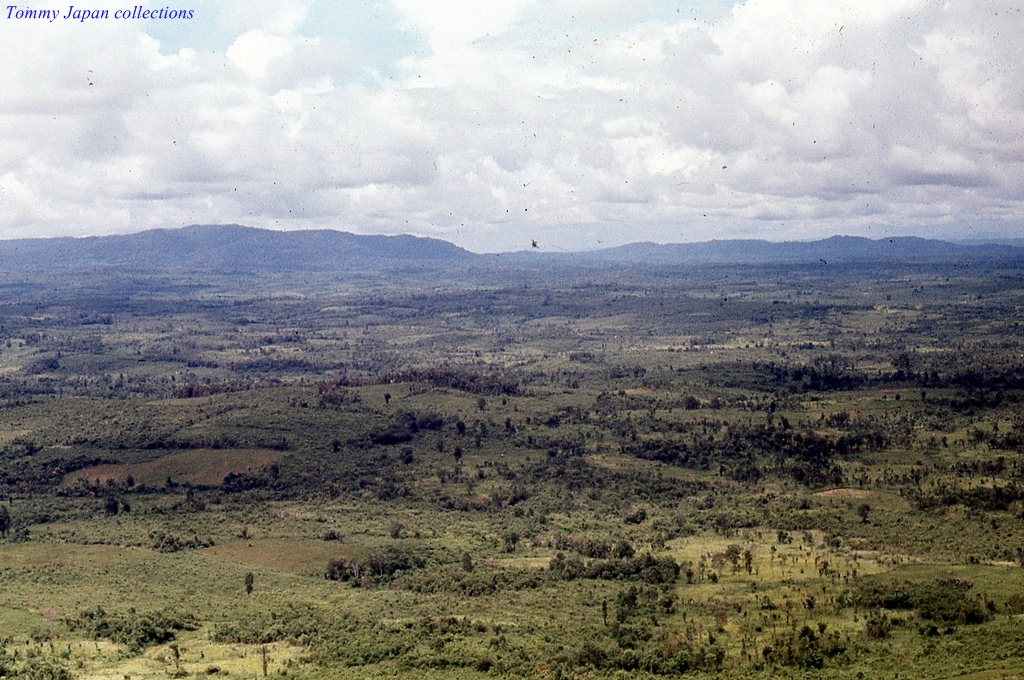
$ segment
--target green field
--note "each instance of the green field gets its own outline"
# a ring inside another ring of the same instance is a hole
[[[0,392],[0,678],[304,677],[309,678],[663,677],[1012,678],[1024,674],[1024,346],[1020,333],[1023,270],[945,265],[851,266],[814,274],[801,267],[727,267],[631,269],[618,274],[566,269],[522,280],[509,273],[491,283],[409,279],[363,286],[317,278],[302,296],[295,281],[243,286],[226,295],[222,278],[184,289],[142,277],[125,293],[67,293],[45,302],[11,287],[3,307]]]

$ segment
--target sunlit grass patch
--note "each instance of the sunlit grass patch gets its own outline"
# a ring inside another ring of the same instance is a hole
[[[340,543],[306,539],[240,539],[221,543],[202,550],[204,554],[248,566],[262,569],[321,577],[329,560],[352,554],[352,547]]]

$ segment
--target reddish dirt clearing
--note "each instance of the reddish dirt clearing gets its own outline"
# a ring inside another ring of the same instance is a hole
[[[839,496],[849,498],[860,499],[869,497],[873,495],[870,490],[846,488],[835,488],[815,493],[814,495],[819,496]]]
[[[282,456],[282,452],[268,449],[197,449],[172,454],[141,464],[109,464],[84,468],[67,475],[62,483],[66,486],[76,484],[81,479],[102,484],[109,480],[121,483],[131,476],[137,484],[144,484],[148,486],[162,486],[169,477],[176,483],[188,483],[200,485],[219,485],[228,474],[253,471],[273,462]]]

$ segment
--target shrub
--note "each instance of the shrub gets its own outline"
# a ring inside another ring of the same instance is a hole
[[[178,630],[195,630],[199,623],[193,615],[181,613],[166,609],[143,614],[139,614],[133,609],[123,612],[107,612],[101,606],[94,609],[85,610],[76,617],[65,619],[65,623],[69,629],[81,632],[95,639],[107,639],[118,644],[125,645],[132,654],[139,654],[147,646],[166,643],[174,639]]]
[[[626,580],[641,581],[652,584],[665,584],[675,582],[680,572],[680,565],[670,556],[657,558],[647,553],[635,558],[629,559],[592,560],[586,564],[578,554],[574,553],[567,557],[562,553],[557,553],[548,566],[562,580],[572,580],[578,578],[585,578],[605,580]]]
[[[329,580],[340,581],[348,581],[352,576],[352,572],[347,560],[344,556],[336,559],[329,559],[324,577]]]
[[[888,616],[884,613],[879,611],[875,611],[866,619],[866,632],[869,637],[880,639],[884,639],[888,637],[891,629],[891,622]]]
[[[887,582],[875,580],[867,580],[859,584],[853,595],[853,602],[858,606],[871,609],[883,608],[893,610],[916,609],[922,619],[940,622],[946,624],[977,624],[986,621],[990,615],[981,597],[968,594],[974,585],[968,579],[941,578],[927,583],[899,582]]]

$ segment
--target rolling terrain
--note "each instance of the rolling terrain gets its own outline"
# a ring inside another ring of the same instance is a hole
[[[675,677],[1000,678],[1024,673],[1024,349],[1021,338],[1024,262],[1019,249],[904,239],[836,239],[804,244],[729,242],[673,246],[635,245],[593,253],[476,255],[439,241],[320,232],[279,233],[235,227],[198,227],[129,236],[0,243],[0,678],[298,677],[555,678]]]

